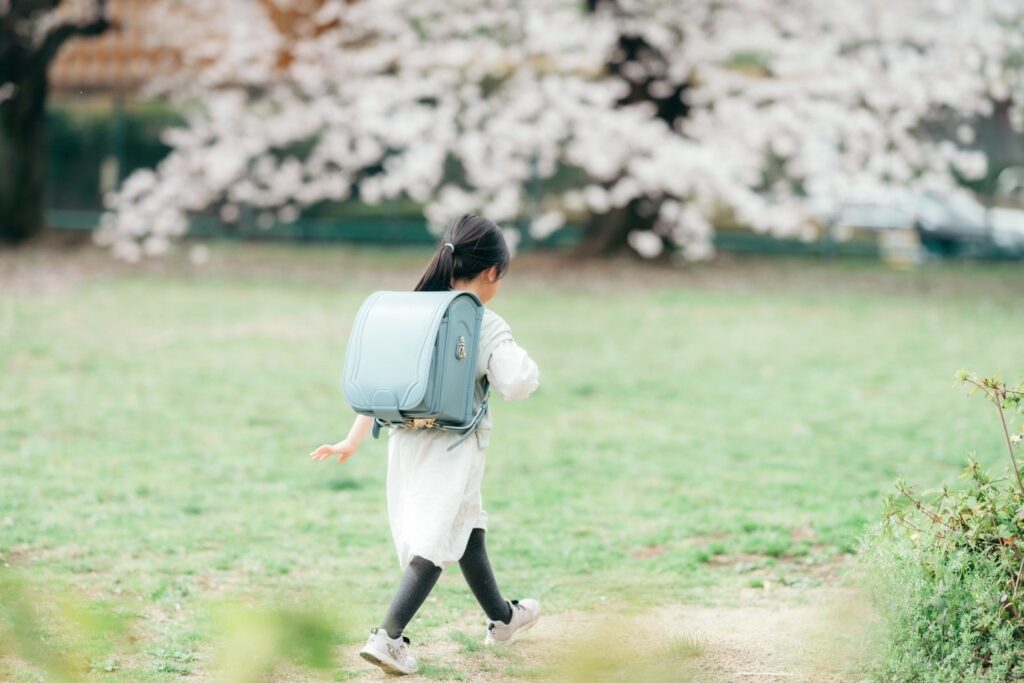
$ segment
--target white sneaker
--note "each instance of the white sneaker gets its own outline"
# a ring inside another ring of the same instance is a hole
[[[517,634],[534,626],[540,615],[541,611],[538,601],[533,599],[525,599],[521,601],[514,600],[509,603],[512,609],[512,617],[508,624],[501,622],[488,621],[488,629],[484,644],[489,646],[499,642],[512,642]]]
[[[418,668],[417,661],[408,652],[409,639],[405,637],[391,638],[383,628],[373,628],[366,644],[359,653],[362,658],[378,666],[386,672],[393,674],[412,674],[417,672]]]

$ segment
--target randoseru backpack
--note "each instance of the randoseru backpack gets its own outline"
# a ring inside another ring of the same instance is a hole
[[[368,296],[356,315],[347,348],[343,376],[344,397],[357,413],[374,417],[373,437],[378,438],[381,427],[439,428],[460,432],[462,436],[448,448],[449,452],[474,431],[487,409],[489,389],[477,411],[473,410],[480,333],[484,307],[476,295],[466,291],[437,291],[425,292],[380,291]]]

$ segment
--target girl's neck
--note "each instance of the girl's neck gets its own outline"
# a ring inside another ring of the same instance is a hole
[[[474,287],[472,282],[461,281],[457,281],[453,283],[452,289],[458,291],[468,291],[473,293],[480,297],[480,293],[476,287]]]
[[[474,293],[482,302],[486,303],[488,299],[485,296],[483,292],[481,292],[479,288],[474,286],[474,282],[470,281],[456,281],[452,287],[453,290],[464,291],[468,291]]]

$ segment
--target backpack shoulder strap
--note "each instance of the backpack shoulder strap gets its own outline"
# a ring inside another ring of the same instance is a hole
[[[479,425],[488,409],[490,388],[488,379],[485,375],[483,379],[484,392],[484,396],[479,407],[471,421],[467,425],[460,427],[446,427],[445,429],[452,431],[462,432],[461,436],[446,449],[449,452],[460,444],[474,432]]]

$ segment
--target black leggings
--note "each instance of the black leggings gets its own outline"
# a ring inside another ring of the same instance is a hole
[[[511,618],[511,606],[501,597],[486,551],[483,529],[473,528],[465,551],[459,562],[463,574],[473,593],[490,620],[508,623]],[[427,597],[439,578],[442,570],[431,562],[419,556],[414,556],[406,570],[396,593],[390,605],[382,625],[390,637],[398,638]]]

